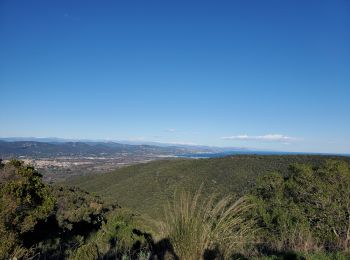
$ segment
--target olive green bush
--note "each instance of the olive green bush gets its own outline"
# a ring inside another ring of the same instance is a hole
[[[312,167],[311,165],[299,164],[291,166],[289,174],[285,177],[278,173],[273,173],[263,176],[258,182],[252,193],[256,206],[254,214],[258,221],[258,225],[261,231],[260,236],[261,242],[267,250],[304,252],[327,251],[332,252],[337,251],[341,251],[345,252],[349,251],[350,241],[350,174],[349,165],[342,161],[328,160],[322,167]]]
[[[24,258],[51,258],[92,259],[132,257],[134,259],[144,258],[150,255],[150,244],[153,240],[149,234],[140,230],[136,216],[114,204],[107,205],[97,197],[90,194],[78,188],[53,185],[48,185],[42,182],[42,177],[32,166],[26,165],[22,162],[17,160],[13,160],[5,164],[0,163],[0,259]]]
[[[54,208],[55,200],[46,185],[42,183],[41,176],[32,166],[27,166],[16,160],[12,160],[7,164],[1,167],[0,182],[0,242],[0,258],[7,258],[18,255],[23,256],[30,253],[30,249],[25,249],[24,244],[23,235],[33,230],[38,222],[47,218]]]

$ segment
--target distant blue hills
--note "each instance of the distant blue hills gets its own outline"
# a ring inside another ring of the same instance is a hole
[[[350,156],[349,154],[315,153],[277,151],[251,149],[242,147],[216,147],[200,145],[171,144],[167,143],[132,141],[117,141],[97,139],[93,140],[89,139],[68,139],[52,137],[39,138],[35,137],[8,137],[0,138],[0,157],[19,156],[98,156],[104,155],[111,156],[122,153],[135,154],[169,155],[186,158],[215,158],[233,155],[255,154],[258,155],[288,155],[299,154],[322,155],[335,155]]]

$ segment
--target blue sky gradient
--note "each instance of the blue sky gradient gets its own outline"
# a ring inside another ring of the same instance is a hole
[[[245,1],[18,1],[2,0],[0,6],[0,137],[26,136],[150,141],[245,147],[290,151],[350,153],[350,2],[345,0],[325,1]]]

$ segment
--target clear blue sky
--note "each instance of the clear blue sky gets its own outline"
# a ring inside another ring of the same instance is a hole
[[[246,1],[31,1],[1,0],[0,8],[0,137],[21,136],[133,140],[204,144],[208,145],[250,147],[279,150],[350,153],[350,4],[349,0],[309,1]]]

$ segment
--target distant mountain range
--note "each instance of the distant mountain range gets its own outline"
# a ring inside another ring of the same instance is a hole
[[[0,158],[23,157],[55,157],[70,156],[74,157],[81,156],[103,157],[128,156],[141,156],[145,157],[152,156],[174,156],[192,158],[214,158],[237,154],[261,154],[266,155],[281,154],[322,154],[320,153],[308,153],[296,152],[274,151],[267,151],[254,149],[250,149],[238,147],[217,147],[198,145],[175,144],[152,142],[130,141],[120,141],[98,140],[79,139],[47,138],[25,137],[12,137],[10,138],[0,138]]]
[[[19,157],[48,157],[71,156],[82,156],[107,157],[120,156],[121,154],[128,155],[140,155],[144,156],[149,155],[180,156],[184,155],[224,153],[230,151],[248,151],[247,149],[241,148],[224,148],[216,147],[175,144],[158,143],[154,142],[142,143],[132,142],[126,143],[127,141],[122,143],[118,142],[103,140],[86,140],[54,138],[17,137],[10,138],[0,138],[0,158]]]
[[[110,142],[106,143],[100,142],[48,142],[26,141],[4,141],[0,140],[0,158],[19,157],[21,156],[26,157],[51,157],[74,156],[72,157],[81,156],[106,157],[134,155],[173,155],[187,153],[187,152],[192,153],[201,152],[196,150],[179,147],[165,147],[146,145],[132,145]]]
[[[113,143],[133,145],[147,145],[163,147],[179,147],[192,148],[201,150],[205,150],[218,152],[222,152],[236,150],[255,150],[253,149],[248,149],[244,147],[219,147],[215,146],[197,145],[188,144],[160,142],[150,141],[115,140],[101,139],[75,139],[71,138],[67,139],[66,138],[48,137],[0,137],[0,141],[14,142],[19,141],[29,141],[49,143],[65,143],[69,142],[92,143]]]

